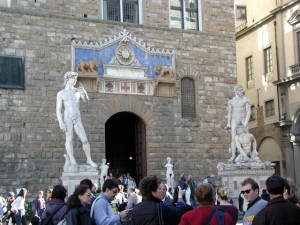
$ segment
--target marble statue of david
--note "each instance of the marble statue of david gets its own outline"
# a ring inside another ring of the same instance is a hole
[[[80,100],[87,102],[89,99],[87,93],[81,83],[77,83],[77,79],[78,75],[76,72],[67,72],[64,76],[65,88],[58,92],[57,96],[56,107],[56,113],[59,124],[60,129],[66,134],[66,139],[65,146],[69,163],[69,165],[77,165],[74,155],[73,146],[73,141],[74,131],[78,136],[82,143],[83,147],[87,160],[87,164],[89,164],[93,167],[97,167],[97,164],[93,162],[91,158],[91,154],[90,145],[87,138],[85,130],[81,121],[80,112],[79,105],[80,107]],[[62,113],[63,108],[64,112]]]

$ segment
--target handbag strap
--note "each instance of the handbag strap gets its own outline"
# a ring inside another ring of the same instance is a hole
[[[206,219],[204,223],[204,225],[210,225],[210,221],[216,210],[215,209],[214,207],[210,212],[210,213]]]
[[[224,212],[220,210],[217,209],[216,212],[217,217],[217,221],[218,225],[224,225],[225,221],[224,220]]]
[[[52,213],[48,213],[49,216],[51,217],[57,213],[64,205],[60,206],[58,206]]]
[[[163,217],[162,212],[162,203],[158,203],[157,205],[158,211],[158,215],[159,225],[164,225]]]
[[[50,221],[52,220],[53,215],[55,215],[64,205],[60,206],[59,206],[56,208],[55,209],[52,213],[47,212],[49,213],[46,213],[46,215],[45,219],[41,221],[41,225],[46,224]]]

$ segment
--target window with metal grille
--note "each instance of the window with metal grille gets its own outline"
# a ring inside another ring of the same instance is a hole
[[[264,49],[264,60],[265,74],[267,74],[271,72],[272,72],[272,64],[273,64],[272,60],[272,56],[271,47],[267,47],[269,48]]]
[[[123,22],[134,23],[138,24],[139,22],[139,5],[141,1],[142,0],[103,0],[103,19],[108,20]]]
[[[247,81],[250,81],[254,79],[253,75],[254,77],[253,62],[253,57],[251,56],[247,58],[246,59],[246,71]]]
[[[239,20],[246,20],[247,18],[246,10],[246,6],[236,6],[236,19]]]
[[[193,79],[189,78],[184,78],[182,79],[181,80],[181,102],[182,114],[182,118],[196,118],[196,114],[195,97],[195,83]]]
[[[265,113],[266,117],[269,117],[275,115],[274,106],[274,100],[269,100],[271,101],[266,101],[265,104]]]
[[[172,28],[176,28],[190,30],[201,30],[201,22],[199,14],[200,10],[200,1],[198,0],[170,0],[170,27]]]
[[[10,56],[0,56],[0,88],[21,89],[25,89],[25,59],[24,57]]]

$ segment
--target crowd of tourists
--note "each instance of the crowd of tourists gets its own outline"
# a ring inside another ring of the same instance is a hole
[[[226,187],[222,186],[215,189],[211,183],[204,182],[196,186],[190,174],[186,180],[182,173],[177,187],[173,189],[169,187],[156,176],[147,176],[141,180],[138,187],[125,185],[125,180],[122,175],[117,178],[108,177],[99,191],[96,184],[88,179],[82,180],[76,187],[74,192],[66,199],[67,191],[63,185],[59,184],[48,190],[45,200],[43,191],[39,191],[34,202],[34,215],[31,220],[32,225],[133,225],[233,225],[237,223],[239,214],[237,207],[230,202],[229,191]],[[266,189],[260,197],[259,184],[252,178],[245,179],[241,184],[241,197],[240,201],[247,202],[247,208],[243,207],[243,202],[239,203],[240,214],[243,214],[243,225],[300,225],[300,212],[299,201],[296,194],[297,190],[295,182],[289,178],[285,179],[277,175],[273,175],[266,180]],[[27,224],[25,216],[25,202],[27,190],[23,188],[16,194],[10,191],[5,198],[1,197],[0,202],[1,209],[0,214],[3,224],[23,225]]]

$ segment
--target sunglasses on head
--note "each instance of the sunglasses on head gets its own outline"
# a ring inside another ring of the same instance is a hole
[[[248,190],[241,191],[242,194],[246,194],[244,193],[249,194],[252,189],[248,189]]]

